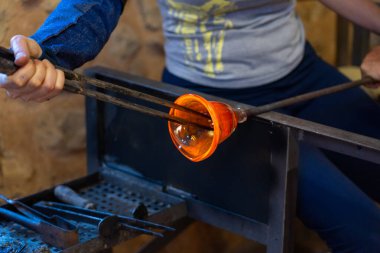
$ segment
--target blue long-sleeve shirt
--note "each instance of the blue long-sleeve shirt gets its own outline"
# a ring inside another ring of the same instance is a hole
[[[63,0],[57,7],[40,28],[31,38],[35,39],[39,43],[42,48],[43,52],[42,58],[47,58],[55,64],[65,68],[74,69],[91,60],[98,54],[108,40],[111,33],[116,26],[123,9],[123,0]]]

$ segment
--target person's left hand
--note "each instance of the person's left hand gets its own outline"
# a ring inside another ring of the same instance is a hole
[[[61,91],[63,89],[65,78],[63,71],[57,68],[49,61],[45,59],[41,61],[37,59],[42,55],[42,49],[36,41],[23,35],[17,35],[11,38],[10,44],[15,57],[14,63],[19,67],[17,71],[10,76],[0,73],[0,88],[5,89],[8,96],[15,99],[19,98],[26,101],[44,102],[58,95]]]
[[[380,87],[380,46],[376,46],[378,47],[373,48],[365,57],[361,65],[362,76],[368,76],[379,82],[377,82],[372,84],[364,85],[368,88],[376,88]]]

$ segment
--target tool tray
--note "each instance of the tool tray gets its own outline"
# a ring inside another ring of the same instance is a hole
[[[97,206],[97,210],[109,212],[121,215],[128,215],[128,211],[125,207],[136,205],[138,203],[144,203],[148,210],[150,221],[158,221],[163,224],[169,224],[185,216],[186,214],[186,208],[183,200],[158,191],[157,186],[139,178],[125,175],[122,178],[118,172],[104,170],[77,180],[64,184],[76,190],[82,196],[94,202]],[[77,223],[79,235],[79,244],[66,249],[59,249],[48,245],[41,241],[38,234],[24,227],[13,222],[2,220],[0,223],[0,233],[1,241],[8,240],[9,244],[16,243],[26,244],[30,253],[32,248],[39,252],[40,247],[45,247],[49,248],[51,252],[61,252],[65,253],[74,252],[98,252],[111,247],[121,242],[132,238],[138,235],[137,233],[124,230],[110,239],[102,238],[98,236],[97,227],[84,223]],[[47,201],[58,201],[54,196],[53,189],[49,189],[21,199],[23,202],[29,204],[37,203],[42,200]],[[116,197],[110,199],[109,194]]]

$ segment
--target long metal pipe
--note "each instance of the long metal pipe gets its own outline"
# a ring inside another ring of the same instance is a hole
[[[307,101],[312,99],[331,94],[358,86],[372,84],[376,82],[375,80],[369,77],[364,77],[360,80],[354,81],[341,84],[326,88],[306,93],[275,102],[268,104],[249,109],[245,110],[247,117],[256,115],[271,111],[288,106],[298,103]]]

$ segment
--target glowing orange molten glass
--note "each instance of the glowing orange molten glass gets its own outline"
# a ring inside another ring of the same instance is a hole
[[[238,124],[240,115],[233,110],[229,105],[220,102],[212,101],[208,101],[200,96],[192,94],[186,94],[179,97],[175,102],[177,104],[202,113],[210,117],[209,119],[172,108],[169,113],[170,115],[185,119],[186,120],[209,126],[214,130],[210,130],[192,125],[184,125],[169,121],[168,125],[171,138],[174,144],[183,155],[192,161],[197,162],[204,160],[214,153],[218,144],[222,142],[232,134]]]

